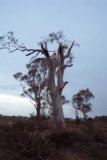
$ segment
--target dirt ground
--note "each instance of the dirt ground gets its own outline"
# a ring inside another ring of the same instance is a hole
[[[95,120],[82,121],[79,123],[77,123],[73,120],[67,120],[68,132],[62,135],[58,136],[55,136],[57,135],[51,133],[50,121],[48,120],[43,120],[39,121],[33,120],[29,118],[23,117],[12,117],[0,116],[0,160],[107,160],[107,117],[96,118]]]

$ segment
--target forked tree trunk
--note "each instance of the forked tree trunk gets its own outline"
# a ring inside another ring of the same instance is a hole
[[[66,125],[65,123],[63,111],[61,99],[61,92],[59,90],[62,86],[61,87],[58,83],[59,86],[56,86],[55,81],[55,75],[57,64],[56,64],[57,62],[53,59],[49,59],[49,79],[48,84],[50,92],[50,96],[51,96],[53,111],[52,118],[53,125],[52,123],[53,128],[53,132],[60,134],[65,132],[66,130]],[[57,80],[59,81],[59,78],[57,77],[58,79]],[[62,78],[61,81],[63,81]]]

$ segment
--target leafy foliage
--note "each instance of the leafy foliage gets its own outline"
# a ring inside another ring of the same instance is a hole
[[[92,110],[91,109],[92,104],[88,102],[93,98],[94,98],[94,96],[90,90],[88,89],[85,90],[80,90],[77,94],[73,95],[72,102],[74,109],[75,107],[76,115],[77,120],[78,118],[78,111],[81,111],[84,117],[85,120],[87,117],[87,113]]]
[[[28,70],[26,74],[24,74],[20,72],[19,72],[15,74],[14,73],[14,78],[18,80],[19,82],[20,80],[20,83],[23,89],[23,94],[22,92],[21,96],[25,96],[29,97],[38,111],[39,113],[37,114],[41,114],[40,113],[41,110],[42,114],[45,113],[45,109],[51,104],[48,104],[52,102],[51,101],[49,94],[49,91],[46,84],[47,78],[47,68],[46,61],[42,58],[40,58],[36,60],[36,63],[34,60],[30,62],[30,63],[26,65],[27,69]]]
[[[66,98],[63,94],[61,97],[62,103],[63,105],[66,104],[70,103],[70,101],[66,99]]]

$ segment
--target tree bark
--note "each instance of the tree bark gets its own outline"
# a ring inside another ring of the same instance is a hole
[[[53,132],[60,134],[65,132],[66,130],[66,125],[65,123],[63,111],[61,99],[61,92],[58,90],[60,90],[62,86],[56,86],[55,83],[55,73],[57,66],[56,64],[58,63],[54,60],[53,59],[49,59],[49,71],[48,84],[50,92],[50,96],[51,96],[53,111],[52,118],[53,125],[52,123],[53,128]],[[59,78],[61,78],[61,77],[58,78],[57,76],[58,80],[57,85],[59,85]],[[61,80],[62,83],[62,78]]]
[[[64,117],[62,106],[60,98],[60,95],[58,93],[54,92],[55,93],[51,94],[52,103],[53,109],[52,119],[53,125],[53,132],[60,134],[60,133],[64,133],[66,130],[66,126],[65,122]]]
[[[41,105],[39,101],[38,100],[36,109],[37,113],[37,120],[39,120],[41,115],[40,114]]]

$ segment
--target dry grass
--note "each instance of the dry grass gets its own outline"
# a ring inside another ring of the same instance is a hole
[[[51,133],[50,120],[41,120],[39,121],[21,117],[8,117],[0,116],[0,159],[7,160],[62,160],[107,160],[107,119],[99,119],[87,121],[86,122],[82,121],[78,124],[74,121],[73,120],[69,121],[68,119],[67,123],[68,129],[67,133],[63,134],[59,136]]]

